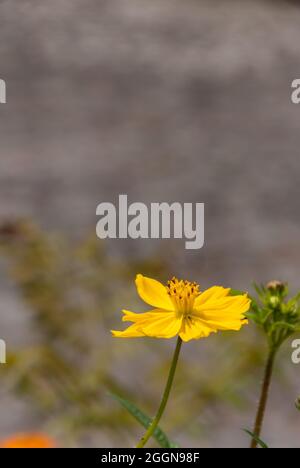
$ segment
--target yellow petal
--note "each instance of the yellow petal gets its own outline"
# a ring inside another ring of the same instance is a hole
[[[124,319],[135,323],[123,332],[112,331],[114,337],[136,337],[145,336],[159,338],[172,338],[178,334],[182,324],[182,318],[177,317],[174,312],[167,312],[163,310],[156,310],[141,314],[135,314],[126,310]]]
[[[237,320],[223,320],[215,321],[217,320],[211,321],[213,320],[205,321],[205,323],[209,326],[215,328],[218,330],[228,331],[232,330],[233,331],[239,331],[242,327],[244,325],[248,324],[248,320],[244,319],[241,319]]]
[[[113,336],[113,337],[122,338],[132,338],[141,337],[145,336],[142,332],[138,330],[138,328],[136,324],[129,326],[125,331],[118,331],[112,330],[111,332]]]
[[[173,312],[169,312],[161,309],[154,309],[150,311],[142,313],[135,313],[127,310],[123,310],[124,315],[122,319],[123,322],[132,322],[136,323],[140,322],[140,323],[146,320],[152,319],[152,318],[156,319],[157,317],[156,313],[165,314],[163,315],[170,313],[173,315],[175,314]]]
[[[197,307],[196,305],[192,314],[202,320],[207,326],[220,330],[240,330],[242,326],[248,323],[244,314],[249,310],[250,304],[250,300],[247,295],[233,296],[228,295],[230,290],[225,290],[224,288],[214,287],[202,294],[202,301],[197,301]]]
[[[141,329],[146,336],[152,337],[169,339],[172,338],[178,334],[182,324],[182,318],[176,318],[174,313],[166,313],[161,315],[161,317],[158,317],[160,314],[156,314],[156,318],[153,317],[143,324]]]
[[[231,289],[229,288],[224,288],[219,286],[215,286],[208,289],[199,295],[195,300],[195,307],[201,306],[203,304],[208,302],[209,301],[214,300],[218,300],[225,297],[230,293]]]
[[[167,289],[164,285],[157,281],[143,276],[139,274],[136,278],[136,284],[138,292],[143,301],[152,306],[161,309],[169,311],[173,311],[174,307],[172,302],[167,292]]]
[[[246,296],[229,296],[225,298],[218,300],[212,300],[199,306],[194,309],[194,312],[202,318],[210,319],[219,318],[240,317],[248,311],[250,306],[250,299]]]
[[[183,320],[182,327],[180,331],[179,335],[184,342],[187,342],[193,339],[197,339],[204,338],[208,337],[211,333],[215,333],[216,329],[209,326],[201,320],[194,317],[190,317]]]

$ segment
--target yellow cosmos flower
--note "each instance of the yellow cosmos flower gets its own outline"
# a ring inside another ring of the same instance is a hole
[[[230,296],[231,289],[215,286],[201,293],[198,284],[173,278],[166,286],[155,280],[143,276],[139,274],[136,279],[136,284],[139,296],[148,304],[155,308],[150,311],[140,314],[124,310],[123,322],[133,322],[125,331],[112,331],[113,336],[123,338],[144,337],[144,336],[169,339],[178,335],[185,342],[195,339],[205,338],[219,330],[240,330],[243,325],[248,323],[244,314],[249,310],[250,301],[247,295]]]

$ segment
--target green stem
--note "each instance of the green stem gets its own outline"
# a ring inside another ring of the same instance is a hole
[[[181,348],[182,344],[182,341],[180,337],[178,337],[177,343],[172,362],[167,382],[160,406],[156,415],[145,434],[140,440],[136,447],[137,448],[143,448],[152,436],[157,428],[160,421],[167,405],[175,375]]]
[[[273,372],[275,356],[277,352],[271,349],[269,353],[267,363],[265,369],[264,377],[260,399],[257,412],[255,424],[253,432],[254,435],[259,438],[261,434],[267,403]],[[253,439],[252,438],[251,448],[257,449],[258,444],[257,440]]]

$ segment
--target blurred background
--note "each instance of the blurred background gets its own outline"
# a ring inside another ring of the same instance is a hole
[[[0,77],[7,82],[7,105],[0,105],[0,286],[1,298],[0,337],[7,342],[9,362],[0,368],[0,437],[31,429],[46,431],[63,446],[132,446],[143,430],[109,397],[109,392],[123,394],[152,415],[157,408],[174,343],[148,340],[113,341],[108,330],[121,327],[120,309],[144,310],[135,293],[134,278],[137,272],[164,280],[175,275],[199,282],[203,288],[218,284],[251,291],[251,281],[264,282],[274,279],[289,281],[293,291],[299,288],[300,242],[299,238],[300,107],[291,103],[291,81],[300,76],[300,5],[298,1],[230,0],[56,0],[37,2],[33,0],[2,0],[0,6]],[[242,428],[252,426],[265,354],[264,341],[253,325],[239,333],[221,335],[185,345],[172,400],[161,426],[183,447],[245,447],[249,441]],[[200,251],[185,251],[183,242],[161,241],[98,241],[95,236],[96,206],[103,201],[115,202],[119,194],[128,194],[130,201],[204,202],[206,206],[206,246]],[[293,404],[300,391],[299,369],[291,363],[289,342],[278,364],[263,437],[274,447],[299,447],[299,416]]]

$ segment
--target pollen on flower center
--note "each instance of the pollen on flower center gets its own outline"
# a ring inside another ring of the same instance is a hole
[[[199,286],[197,283],[184,280],[180,280],[174,277],[167,283],[167,291],[173,303],[175,308],[178,313],[187,316],[192,312],[195,299],[200,295]]]

